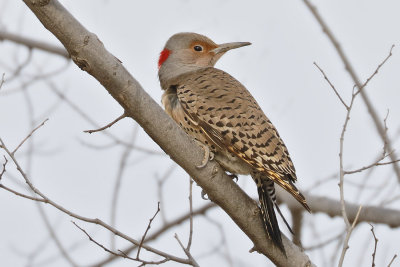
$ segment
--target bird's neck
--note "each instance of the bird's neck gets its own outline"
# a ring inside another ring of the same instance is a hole
[[[160,68],[158,73],[161,86],[163,90],[167,90],[171,85],[175,85],[179,81],[179,77],[187,73],[191,73],[191,72],[206,68],[208,68],[207,67],[195,65],[193,64],[185,64],[180,62],[176,63],[170,62],[165,62]]]

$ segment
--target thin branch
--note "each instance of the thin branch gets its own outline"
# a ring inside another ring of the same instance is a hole
[[[373,225],[371,224],[370,223],[371,229],[371,230],[374,240],[374,250],[372,254],[372,267],[375,267],[375,261],[377,246],[378,240],[375,234]]]
[[[358,220],[360,212],[361,212],[362,206],[359,207],[356,217],[355,218],[355,219],[350,227],[350,228],[345,229],[347,230],[347,232],[343,245],[342,251],[339,262],[339,267],[343,266],[344,258],[347,251],[349,247],[348,243],[352,232],[354,229]]]
[[[47,201],[46,200],[41,198],[37,198],[24,194],[23,194],[12,189],[2,184],[0,184],[0,188],[4,188],[3,189],[12,193],[20,197],[35,201],[40,202],[47,203]]]
[[[20,142],[18,146],[12,151],[10,156],[14,156],[14,155],[19,148],[23,145],[25,141],[29,139],[35,131],[44,125],[49,119],[48,118],[46,119],[40,124],[29,133],[22,141],[23,142]],[[2,144],[3,146],[3,143]]]
[[[400,162],[400,159],[394,160],[395,161],[383,162],[378,162],[382,160],[383,159],[379,159],[379,160],[369,165],[362,167],[362,168],[350,171],[344,171],[344,174],[352,174],[364,171],[365,170],[369,169],[373,167],[379,166],[383,166],[393,164],[399,162]],[[388,154],[387,156],[389,156]]]
[[[189,176],[189,210],[190,218],[189,216],[190,227],[188,243],[186,248],[189,252],[191,247],[192,242],[193,232],[193,204],[192,193],[193,181],[191,177]]]
[[[39,41],[24,37],[14,34],[6,32],[2,30],[0,30],[0,40],[6,40],[26,46],[32,49],[36,49],[48,52],[54,54],[59,55],[68,59],[70,59],[70,56],[68,52],[62,47],[53,45]]]
[[[367,86],[371,79],[378,73],[380,69],[392,55],[392,52],[395,46],[394,44],[393,44],[390,49],[389,53],[385,59],[381,62],[370,77],[368,77],[366,81],[360,87],[357,85],[359,88],[359,90]],[[386,133],[385,136],[387,136]]]
[[[8,162],[7,158],[4,156],[3,156],[5,160],[5,163],[4,161],[2,170],[0,174],[0,182],[2,178],[2,177],[6,171],[6,166]]]
[[[158,202],[157,209],[157,210],[154,215],[149,221],[148,225],[143,235],[139,245],[137,253],[136,258],[139,258],[141,248],[145,240],[146,236],[148,232],[151,227],[151,225],[153,221],[157,215],[160,211],[160,202]]]
[[[390,267],[396,258],[397,256],[397,254],[395,254],[389,264],[388,267]]]
[[[117,118],[108,124],[98,129],[92,130],[86,130],[83,132],[91,134],[92,133],[102,131],[108,128],[109,128],[122,119],[127,117],[128,116],[124,113]]]
[[[178,242],[180,246],[187,256],[189,260],[191,265],[196,267],[200,267],[191,254],[189,250],[184,247],[177,234],[175,233],[174,237],[175,237]]]
[[[316,62],[312,63],[317,67],[324,77],[324,78],[328,83],[334,91],[337,96],[341,102],[345,107],[348,111],[349,107],[342,98],[335,87],[331,82],[325,73],[319,66]]]
[[[141,262],[143,264],[140,266],[143,266],[147,264],[158,265],[166,262],[170,260],[167,258],[162,259],[164,260],[158,261],[148,261],[142,260],[139,258],[138,257],[134,258],[130,257],[121,251],[118,252],[120,253],[117,253],[109,249],[91,237],[87,232],[87,231],[82,228],[73,221],[71,222],[79,229],[88,237],[90,241],[94,243],[101,248],[107,252],[115,256],[124,258],[135,261]]]

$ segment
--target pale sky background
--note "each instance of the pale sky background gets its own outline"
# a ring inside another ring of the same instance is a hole
[[[157,76],[158,56],[168,38],[174,33],[188,31],[205,34],[218,43],[249,40],[253,45],[228,52],[215,66],[234,76],[246,86],[275,125],[288,148],[297,171],[299,189],[308,190],[318,181],[337,173],[339,168],[339,139],[346,111],[312,62],[318,62],[346,101],[350,100],[353,85],[333,47],[302,1],[236,1],[220,0],[189,1],[180,0],[160,1],[85,0],[87,1],[60,1],[86,28],[96,34],[108,50],[116,56],[154,99],[160,104],[161,94]],[[46,81],[30,82],[24,93],[20,86],[34,75],[52,72],[66,66],[64,58],[34,50],[30,64],[22,70],[23,78],[6,82],[0,92],[0,138],[13,149],[31,130],[30,115],[36,126],[48,116],[49,120],[31,139],[34,150],[32,165],[25,159],[30,145],[26,143],[17,156],[38,188],[53,200],[76,213],[109,221],[112,193],[124,146],[106,147],[113,142],[103,133],[88,135],[82,131],[95,128],[68,105],[61,102],[48,86],[50,81],[100,126],[121,115],[122,109],[99,83],[72,63],[63,71]],[[342,0],[338,1],[313,1],[344,49],[359,76],[365,81],[389,53],[391,45],[395,44],[393,55],[366,89],[382,121],[389,109],[388,127],[395,149],[400,150],[400,30],[400,1]],[[46,261],[59,253],[51,240],[35,203],[0,190],[0,266],[69,266],[66,260]],[[117,228],[139,239],[156,209],[158,200],[156,178],[165,174],[174,163],[165,155],[150,156],[133,150],[123,177],[117,213]],[[350,170],[368,165],[381,153],[382,143],[362,100],[357,98],[345,140],[345,164]],[[57,39],[43,27],[22,1],[0,0],[0,29],[60,46]],[[94,263],[108,255],[92,243],[71,222],[71,218],[46,205],[45,211],[66,248],[80,244],[70,254],[79,265]],[[357,187],[345,184],[346,199],[354,204],[375,205],[400,194],[399,185],[390,167],[379,167],[368,180],[368,186],[359,198]],[[247,253],[253,244],[226,215],[217,208],[206,214],[223,225],[233,266],[273,266],[264,256]],[[220,242],[219,229],[202,217],[195,219],[192,253],[201,266],[229,266],[226,260],[218,255],[201,257]],[[168,219],[172,219],[188,211],[188,176],[177,166],[166,183],[162,207]],[[310,246],[337,235],[345,226],[340,217],[333,219],[321,214],[306,215],[302,241],[304,246]],[[345,266],[370,266],[373,242],[369,224],[362,223],[351,238]],[[378,266],[386,266],[395,253],[400,254],[400,230],[376,224],[375,233],[379,239],[376,262]],[[18,62],[24,62],[28,54],[26,48],[9,42],[0,42],[0,74],[10,77]],[[189,228],[186,222],[180,227],[172,229],[150,245],[180,256],[184,256],[173,236],[175,232],[186,242]],[[332,251],[336,251],[337,243],[333,243],[322,250],[306,252],[318,266],[331,266]],[[109,131],[120,138],[130,141],[136,124],[129,118],[112,127]],[[338,177],[314,189],[311,193],[339,199]],[[91,233],[99,241],[109,245],[110,234],[99,227],[73,220]],[[163,151],[139,128],[136,144],[158,152]],[[255,187],[248,177],[240,177],[238,183],[252,196],[256,195]],[[200,207],[206,203],[200,196],[200,187],[194,186],[194,207]],[[353,183],[366,184],[364,174],[346,177]],[[139,264],[120,259],[109,266],[135,266]],[[10,176],[4,176],[2,182],[21,190]],[[22,180],[9,161],[6,172]],[[45,245],[31,262],[28,258],[44,241]],[[161,217],[157,217],[150,232],[161,226]],[[378,196],[371,188],[383,184]],[[123,248],[128,244],[118,239],[117,248]],[[399,202],[394,202],[387,207],[399,209]],[[26,100],[27,94],[31,97],[33,111]],[[290,221],[288,210],[283,206],[284,213]],[[400,266],[398,258],[391,266]],[[333,258],[333,266],[337,265],[337,258]],[[96,150],[90,145],[103,147]],[[164,266],[179,265],[172,262]],[[283,232],[288,233],[281,222]]]

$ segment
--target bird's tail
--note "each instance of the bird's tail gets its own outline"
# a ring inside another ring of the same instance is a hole
[[[269,237],[282,252],[285,253],[280,230],[276,216],[275,212],[274,207],[275,206],[280,215],[291,232],[292,232],[288,224],[280,211],[278,206],[276,203],[276,198],[274,184],[273,180],[260,178],[255,179],[257,186],[259,198],[261,213],[264,224],[266,228],[266,231]]]

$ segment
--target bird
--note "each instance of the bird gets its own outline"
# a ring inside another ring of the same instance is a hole
[[[190,136],[196,140],[205,151],[205,160],[200,167],[204,167],[209,159],[215,159],[225,171],[236,177],[240,175],[251,175],[257,187],[260,212],[267,235],[280,250],[285,253],[281,234],[274,208],[274,206],[292,233],[290,227],[279,209],[276,198],[275,189],[275,184],[280,186],[294,197],[307,211],[311,212],[304,196],[294,185],[297,179],[295,168],[285,145],[273,124],[264,113],[257,102],[244,85],[227,73],[214,67],[216,63],[227,51],[250,45],[250,42],[236,42],[217,44],[209,38],[201,34],[189,32],[182,32],[173,35],[169,38],[160,54],[158,62],[158,75],[161,87],[164,91],[162,97],[162,103],[167,114]]]

